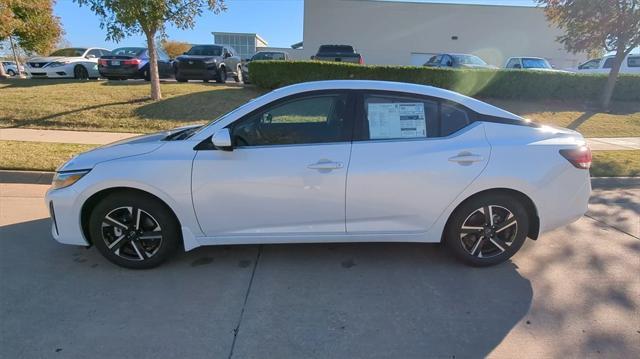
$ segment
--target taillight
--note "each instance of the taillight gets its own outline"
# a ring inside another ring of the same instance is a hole
[[[107,64],[107,60],[99,59],[98,61],[99,65],[101,65],[106,66]]]
[[[360,65],[364,64],[364,60],[362,56],[360,56],[359,60],[359,64],[362,64]]]
[[[575,167],[581,169],[589,169],[591,165],[592,161],[592,154],[590,148],[587,146],[582,146],[577,148],[571,149],[563,149],[559,151],[561,155],[565,158]]]
[[[123,59],[122,64],[127,65],[138,65],[142,62],[141,61],[140,59],[130,59],[128,60],[124,60]]]

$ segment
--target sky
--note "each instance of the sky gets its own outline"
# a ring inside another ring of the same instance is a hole
[[[228,10],[218,15],[209,12],[197,19],[195,28],[189,30],[167,29],[167,34],[169,39],[194,43],[213,43],[213,31],[226,32],[237,32],[256,33],[266,40],[271,47],[289,47],[303,39],[303,0],[225,0]],[[117,43],[105,41],[106,33],[100,26],[99,18],[86,7],[80,7],[71,0],[57,0],[54,9],[54,13],[61,18],[62,24],[66,33],[64,37],[72,46],[87,46],[104,47],[110,49],[122,46],[140,46],[145,44],[145,38],[140,35],[129,37]],[[470,4],[491,4],[529,6],[536,5],[533,0],[496,0],[492,1],[470,0],[442,0],[436,1],[412,0],[417,2],[463,3]]]

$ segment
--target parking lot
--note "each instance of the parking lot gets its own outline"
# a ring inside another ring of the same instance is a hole
[[[95,250],[57,244],[49,237],[50,224],[42,198],[47,185],[0,184],[0,313],[2,358],[92,358],[181,357],[199,358],[304,357],[327,358],[387,357],[420,358],[512,357],[517,351],[520,357],[594,357],[623,358],[639,357],[640,343],[640,188],[637,184],[621,189],[606,185],[595,189],[589,214],[572,225],[544,235],[537,242],[529,241],[510,263],[488,268],[468,268],[451,259],[439,245],[413,244],[342,244],[231,246],[200,248],[185,254],[159,268],[148,271],[130,271],[107,263]]]

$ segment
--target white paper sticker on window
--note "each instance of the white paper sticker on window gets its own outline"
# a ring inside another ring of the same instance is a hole
[[[424,103],[420,102],[416,103],[372,103],[368,104],[369,139],[408,138],[422,138],[427,137],[426,126],[426,121],[424,107]]]

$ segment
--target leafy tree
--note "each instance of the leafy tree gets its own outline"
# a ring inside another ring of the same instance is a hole
[[[636,0],[537,0],[538,3],[545,6],[545,13],[548,19],[554,24],[565,31],[565,35],[559,36],[558,40],[564,45],[566,49],[575,53],[597,51],[603,48],[610,52],[615,52],[614,61],[602,95],[601,104],[604,109],[608,109],[622,62],[631,51],[640,45],[640,1]]]
[[[162,99],[157,64],[156,44],[154,40],[157,34],[164,35],[166,23],[180,29],[190,29],[194,27],[196,18],[207,8],[215,13],[226,10],[224,0],[73,0],[81,6],[87,6],[101,18],[101,27],[107,29],[107,40],[118,41],[130,35],[143,33],[145,35],[150,56],[151,98],[155,100]]]
[[[59,18],[53,15],[53,0],[0,0],[0,42],[11,38],[16,41],[19,47],[29,52],[44,53],[50,52],[63,32],[61,27]],[[0,76],[4,74],[4,68],[0,64]],[[17,57],[14,61],[18,62]]]
[[[175,41],[163,39],[160,43],[166,53],[173,59],[180,55],[189,50],[193,46],[190,44],[185,42]]]

